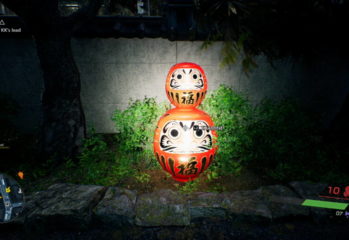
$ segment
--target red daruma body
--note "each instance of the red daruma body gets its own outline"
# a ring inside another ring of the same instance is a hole
[[[211,118],[204,112],[195,108],[191,109],[186,109],[177,108],[167,111],[159,120],[156,130],[154,140],[154,151],[158,161],[164,170],[171,174],[174,179],[178,181],[185,182],[192,180],[198,177],[201,173],[207,169],[212,162],[217,149],[216,146],[216,132],[210,129],[213,125]]]

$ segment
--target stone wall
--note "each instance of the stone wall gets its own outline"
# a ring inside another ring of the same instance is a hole
[[[153,192],[140,193],[133,190],[116,187],[107,187],[92,185],[54,184],[45,190],[33,193],[26,198],[23,211],[19,217],[8,223],[0,225],[0,239],[123,239],[156,239],[160,240],[209,239],[281,239],[289,240],[300,239],[343,239],[348,233],[348,220],[344,215],[336,216],[336,211],[332,209],[309,207],[301,205],[305,199],[324,200],[318,197],[318,193],[327,188],[328,184],[303,182],[291,182],[285,185],[274,185],[262,186],[258,189],[219,193],[213,192],[189,192],[185,193],[164,189],[159,189]]]
[[[287,96],[291,96],[301,100],[304,104],[324,113],[325,123],[328,123],[339,109],[343,100],[349,89],[347,61],[329,54],[323,55],[315,62],[309,64],[301,61],[296,62],[291,59],[283,59],[276,62],[271,66],[263,55],[256,58],[258,67],[247,76],[242,72],[240,63],[230,67],[220,68],[222,43],[216,43],[207,50],[200,50],[201,42],[180,41],[174,42],[162,39],[73,39],[73,49],[76,60],[81,73],[83,107],[84,105],[88,126],[94,126],[98,132],[115,132],[111,116],[116,108],[125,109],[130,99],[141,99],[145,96],[150,97],[156,97],[158,101],[167,101],[164,89],[165,78],[170,66],[176,63],[185,61],[194,62],[200,64],[206,72],[209,83],[209,92],[215,89],[221,84],[226,84],[239,91],[246,93],[255,104],[265,97],[277,99]],[[40,65],[32,39],[0,39],[0,79],[1,83],[0,92],[8,93],[18,101],[22,107],[16,123],[24,130],[31,131],[39,126],[40,116],[40,99],[43,86]]]

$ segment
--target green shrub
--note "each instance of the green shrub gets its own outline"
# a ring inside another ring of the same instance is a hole
[[[199,190],[199,184],[200,186],[198,179],[195,179],[195,180],[187,182],[182,185],[181,183],[181,185],[177,183],[176,182],[175,186],[178,190],[179,192],[184,193],[189,193],[194,192]]]
[[[140,183],[148,183],[150,182],[150,178],[151,176],[149,174],[145,173],[139,173],[136,177],[135,175],[136,180]]]
[[[127,181],[127,179],[135,176],[136,170],[135,163],[135,159],[129,156],[126,156],[121,153],[116,153],[117,156],[114,161],[110,168],[110,170],[106,176],[106,182],[108,182],[108,185],[113,185],[117,184],[120,185],[124,185]]]
[[[218,138],[218,151],[215,160],[209,170],[208,176],[215,179],[220,175],[238,174],[242,168],[248,168],[254,170],[260,175],[279,181],[284,181],[292,179],[315,179],[329,162],[327,148],[323,143],[319,117],[301,108],[295,101],[287,100],[277,101],[265,100],[255,107],[250,103],[247,97],[234,91],[228,87],[222,85],[217,89],[207,96],[200,108],[209,114],[217,127],[222,127],[222,130],[217,130]],[[142,100],[131,101],[129,106],[125,111],[115,110],[113,117],[118,133],[119,150],[121,154],[133,154],[130,158],[147,163],[142,169],[153,166],[154,161],[152,144],[155,128],[158,120],[169,108],[169,104],[157,104],[154,98],[146,98]],[[142,156],[134,157],[135,153]]]
[[[238,173],[242,167],[242,163],[249,159],[245,154],[249,154],[246,150],[251,141],[251,137],[248,133],[248,125],[253,115],[253,109],[247,98],[243,95],[237,93],[230,88],[223,85],[221,85],[218,89],[207,96],[202,105],[201,108],[210,115],[214,122],[215,126],[224,128],[221,130],[217,130],[218,138],[217,140],[218,150],[214,163],[211,168],[213,172],[217,171],[221,174],[225,175],[226,174]]]
[[[313,179],[319,176],[318,173],[323,171],[325,166],[329,161],[327,153],[327,147],[324,143],[322,136],[321,128],[320,117],[313,113],[302,109],[295,101],[289,100],[283,100],[278,102],[274,102],[270,100],[264,100],[256,109],[255,117],[252,123],[249,127],[249,133],[252,139],[248,151],[255,154],[249,163],[249,167],[276,180],[286,181],[288,179]]]
[[[127,153],[128,152],[142,152],[154,161],[153,153],[153,149],[152,144],[157,122],[160,116],[162,116],[166,111],[170,109],[170,104],[164,104],[166,103],[158,104],[154,98],[149,98],[145,97],[142,101],[138,100],[133,101],[131,100],[128,108],[124,111],[118,110],[115,111],[112,118],[115,124],[116,128],[118,132],[117,137],[118,142],[120,151]]]
[[[83,145],[81,153],[78,157],[78,161],[74,162],[68,159],[58,173],[58,177],[69,182],[84,184],[111,185],[116,185],[114,184],[122,185],[127,178],[133,176],[135,172],[135,168],[134,164],[135,160],[131,157],[117,151],[113,151],[103,138],[101,134],[96,134],[93,129],[89,137],[84,139]]]
[[[93,131],[90,137],[84,139],[82,151],[79,157],[78,156],[79,161],[77,165],[77,171],[76,171],[81,178],[81,183],[89,184],[93,183],[98,184],[105,184],[104,180],[107,175],[110,168],[114,162],[113,154],[103,139]]]
[[[322,139],[320,117],[310,112],[303,109],[294,101],[288,99],[280,101],[264,100],[254,108],[244,96],[235,92],[231,89],[225,86],[221,86],[208,97],[203,103],[202,107],[212,118],[216,126],[224,127],[218,131],[218,150],[215,162],[210,170],[221,175],[232,174],[238,174],[243,167],[247,167],[257,172],[259,175],[268,177],[275,180],[284,181],[291,179],[313,179],[318,176],[317,172],[321,171],[328,161],[327,151]]]

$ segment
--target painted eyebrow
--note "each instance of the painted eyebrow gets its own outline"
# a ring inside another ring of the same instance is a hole
[[[180,126],[184,129],[184,126],[182,122],[180,122]]]
[[[193,71],[192,70],[191,68],[189,74]]]
[[[183,74],[186,74],[184,69],[181,70],[185,73]]]
[[[194,122],[192,122],[190,128],[188,129],[190,129],[194,126]]]
[[[167,123],[163,129],[163,133],[166,133],[168,128],[168,124]]]
[[[166,133],[169,125],[170,124],[173,122],[170,122],[166,124],[163,129],[163,133]]]

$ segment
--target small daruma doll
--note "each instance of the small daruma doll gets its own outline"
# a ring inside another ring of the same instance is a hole
[[[207,82],[205,74],[201,67],[192,63],[181,63],[172,67],[169,72],[166,83],[166,92],[172,104],[177,107],[168,111],[160,118],[155,132],[154,141],[154,151],[157,159],[164,170],[171,174],[174,179],[178,181],[185,182],[193,180],[209,167],[217,150],[216,143],[217,134],[212,128],[214,124],[209,115],[203,111],[196,108],[202,101],[205,96],[207,89]]]
[[[179,108],[193,108],[197,106],[201,103],[205,96],[207,92],[207,81],[206,76],[203,70],[199,65],[192,63],[180,63],[173,66],[170,70],[167,76],[166,83],[166,90],[167,96],[171,103],[175,106]]]

